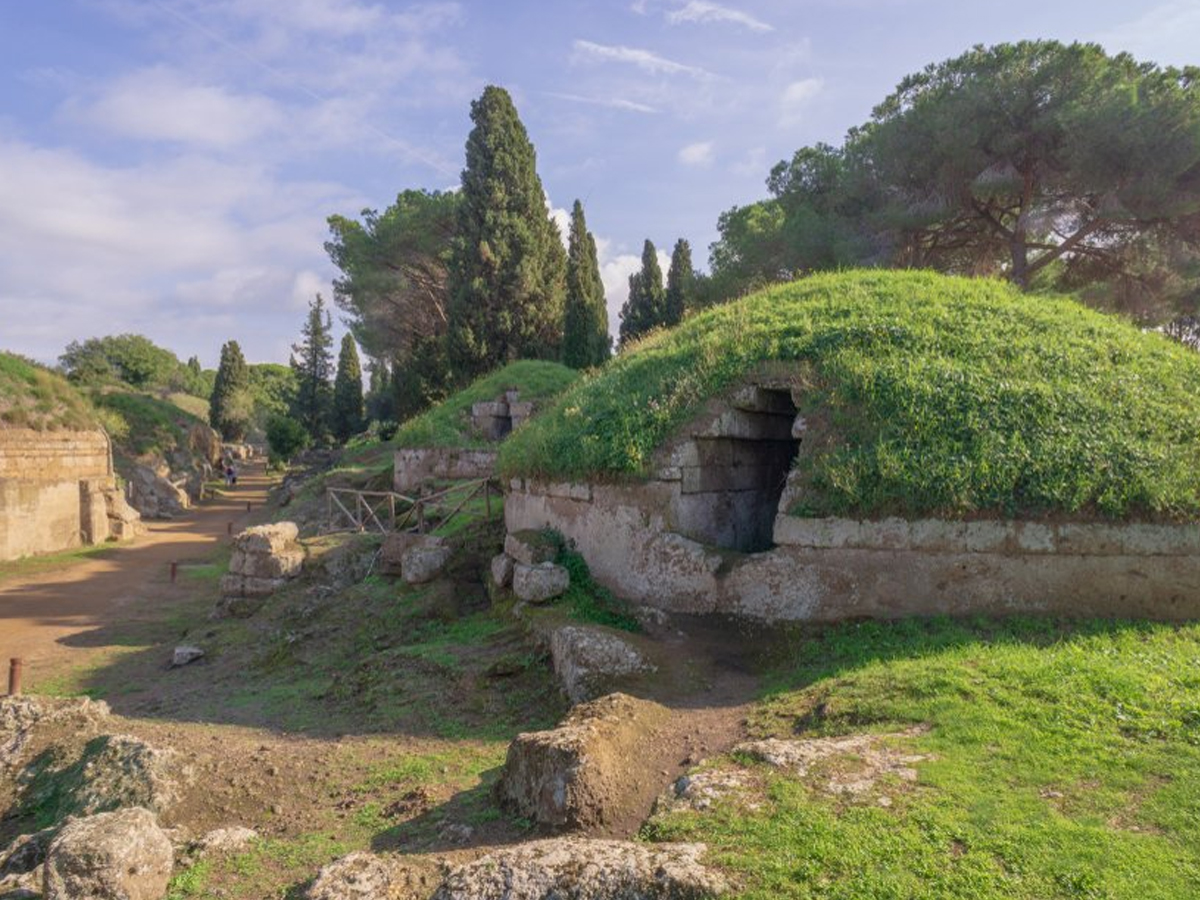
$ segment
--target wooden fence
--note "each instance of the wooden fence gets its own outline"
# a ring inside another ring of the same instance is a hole
[[[326,533],[349,531],[376,531],[383,533],[406,531],[425,533],[447,523],[463,510],[470,501],[482,494],[487,518],[492,519],[493,501],[502,502],[502,493],[493,478],[485,478],[456,484],[437,493],[414,497],[388,491],[363,491],[347,488],[327,488]]]

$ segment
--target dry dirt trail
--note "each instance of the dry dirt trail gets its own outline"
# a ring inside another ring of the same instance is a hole
[[[204,501],[177,519],[147,522],[147,534],[98,556],[69,562],[60,569],[25,576],[19,575],[0,581],[0,661],[17,656],[24,660],[26,681],[41,680],[49,674],[81,663],[90,651],[104,649],[103,641],[89,640],[89,634],[111,634],[110,626],[176,591],[170,580],[171,561],[184,565],[205,560],[226,536],[230,522],[234,533],[250,525],[254,513],[263,505],[270,482],[263,463],[244,464],[238,485]]]

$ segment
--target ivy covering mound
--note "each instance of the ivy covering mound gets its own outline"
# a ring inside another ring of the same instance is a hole
[[[508,390],[517,390],[522,402],[531,401],[540,409],[571,385],[579,376],[579,372],[554,362],[524,360],[511,363],[477,380],[466,388],[425,412],[405,422],[396,433],[394,444],[398,447],[480,447],[488,445],[488,441],[474,432],[471,426],[471,410],[474,403],[497,400]]]
[[[653,453],[708,400],[767,362],[780,361],[804,389],[800,412],[813,424],[796,462],[805,480],[804,507],[793,512],[806,515],[869,515],[1069,514],[1088,517],[1189,518],[1200,515],[1200,354],[1065,298],[1025,295],[996,281],[950,278],[929,273],[871,271],[818,276],[764,291],[693,317],[676,329],[652,335],[564,394],[552,409],[510,439],[501,450],[500,467],[504,476],[615,480],[647,476]]]
[[[75,388],[59,375],[15,355],[0,352],[0,427],[27,428],[38,430],[72,429],[85,430],[97,427],[97,414],[88,402]]]

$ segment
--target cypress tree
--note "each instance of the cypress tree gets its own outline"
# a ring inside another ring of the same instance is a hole
[[[231,340],[222,346],[219,365],[215,378],[209,406],[209,423],[228,441],[242,440],[249,426],[250,414],[249,389],[249,370],[237,341]]]
[[[690,246],[687,240],[681,238],[677,242],[673,250],[667,277],[664,308],[664,324],[669,327],[677,324],[682,320],[685,309],[691,304],[695,277],[691,256]]]
[[[333,369],[331,350],[332,344],[330,315],[324,308],[324,298],[319,293],[310,304],[309,312],[302,330],[302,341],[292,347],[295,354],[290,363],[296,375],[296,392],[292,413],[314,441],[321,442],[327,435],[332,396],[330,382]]]
[[[569,237],[566,282],[566,295],[564,317],[563,362],[572,368],[581,369],[599,365],[608,359],[611,349],[606,305],[594,237],[587,229],[581,202],[576,200],[573,207]]]
[[[628,299],[620,311],[621,320],[619,336],[622,345],[665,323],[665,293],[656,248],[648,238],[644,244],[641,270],[630,276]]]
[[[448,361],[457,381],[467,381],[510,360],[525,357],[557,358],[561,342],[566,260],[558,230],[548,211],[542,185],[535,170],[536,154],[507,91],[490,85],[470,109],[474,126],[467,140],[458,223],[449,266]]]
[[[332,433],[340,443],[344,443],[363,428],[364,404],[361,367],[354,338],[348,333],[342,339],[334,385],[330,423]]]

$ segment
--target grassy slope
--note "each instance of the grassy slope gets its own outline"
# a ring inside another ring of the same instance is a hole
[[[165,454],[177,448],[186,448],[188,444],[187,434],[192,425],[204,421],[173,403],[147,394],[119,391],[111,391],[95,394],[95,404],[107,414],[109,429],[117,448],[132,456],[140,456],[150,453]]]
[[[501,473],[547,477],[636,477],[645,474],[655,450],[710,397],[765,360],[794,361],[796,378],[808,388],[803,413],[828,426],[832,439],[813,441],[798,462],[810,488],[804,514],[969,513],[974,511],[1098,513],[1102,515],[1196,516],[1200,511],[1200,357],[1164,339],[1065,299],[1025,296],[997,282],[901,272],[858,272],[809,278],[692,317],[677,329],[652,336],[564,394],[550,411],[507,441],[501,452]]]
[[[578,378],[578,372],[553,362],[524,360],[512,363],[475,381],[467,388],[401,426],[393,440],[396,447],[424,447],[429,446],[452,447],[486,446],[488,442],[472,434],[470,426],[471,406],[477,402],[494,400],[509,389],[519,389],[521,401],[531,401],[542,405],[563,391]]]
[[[916,751],[934,757],[920,764],[916,786],[892,785],[893,806],[883,809],[872,796],[856,799],[830,796],[794,779],[760,769],[768,783],[755,811],[724,803],[709,815],[677,814],[655,819],[646,831],[654,840],[705,840],[714,859],[739,874],[744,898],[970,898],[1182,900],[1200,893],[1200,627],[1099,623],[1060,629],[1044,619],[976,622],[922,621],[846,625],[819,632],[794,647],[795,658],[778,669],[775,694],[760,704],[750,726],[761,735],[784,737],[895,730],[921,722],[933,726],[928,735],[912,740]]]
[[[91,429],[97,426],[96,414],[86,399],[64,379],[51,371],[32,364],[14,355],[0,352],[0,427],[31,428],[38,430],[69,429]]]

